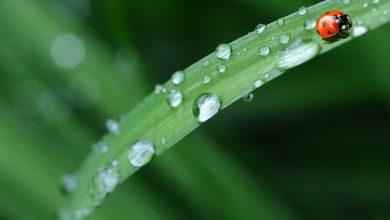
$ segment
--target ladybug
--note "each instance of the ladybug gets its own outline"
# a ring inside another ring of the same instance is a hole
[[[327,12],[320,16],[316,23],[316,26],[317,32],[324,40],[329,41],[336,41],[342,38],[345,38],[349,36],[352,25],[353,24],[351,19],[348,15],[341,11],[336,10],[332,10]]]

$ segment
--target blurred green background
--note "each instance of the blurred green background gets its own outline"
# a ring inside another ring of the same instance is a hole
[[[290,71],[255,92],[255,99],[250,104],[240,101],[222,112],[120,186],[89,219],[333,219],[390,219],[390,78],[389,45],[390,26],[387,25]],[[65,202],[59,188],[59,180],[64,173],[77,170],[95,142],[105,133],[105,121],[109,118],[117,118],[126,113],[154,89],[154,84],[165,82],[175,70],[183,69],[214,50],[219,43],[229,42],[253,30],[257,23],[268,23],[295,11],[302,5],[309,6],[318,2],[306,0],[293,1],[217,0],[147,0],[143,1],[77,0],[1,0],[0,6],[0,219],[8,220],[35,219],[54,219],[58,208]]]

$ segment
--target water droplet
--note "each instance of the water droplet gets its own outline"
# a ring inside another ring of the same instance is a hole
[[[108,152],[109,148],[109,146],[105,143],[96,143],[98,144],[93,144],[92,147],[93,152],[98,153],[99,153],[103,154]]]
[[[210,82],[211,81],[211,77],[209,75],[205,75],[207,76],[204,76],[202,81],[204,85],[205,84],[206,84]]]
[[[77,187],[77,175],[74,173],[68,173],[70,174],[66,174],[61,177],[61,188],[64,193],[69,194],[75,191]]]
[[[214,94],[209,93],[205,93],[198,96],[193,105],[193,113],[195,117],[198,122],[202,123],[206,121],[212,117],[217,114],[221,107],[221,103],[218,96]]]
[[[363,5],[364,8],[368,7],[368,2],[365,2]]]
[[[119,134],[119,125],[117,121],[112,119],[110,119],[106,121],[106,127],[109,132],[115,134]]]
[[[226,70],[226,66],[224,65],[222,65],[218,67],[218,72],[220,73],[224,73]]]
[[[157,84],[155,87],[154,93],[158,94],[166,92],[166,90],[164,86],[160,84]]]
[[[318,54],[320,50],[320,46],[315,42],[314,41],[304,42],[298,40],[288,48],[284,51],[281,53],[283,54],[279,61],[278,66],[281,69],[289,69],[299,65],[309,60],[314,57]]]
[[[352,30],[352,34],[354,37],[358,37],[361,36],[367,32],[369,30],[364,26],[354,26]]]
[[[307,10],[306,7],[300,7],[298,11],[298,15],[302,15],[306,14]]]
[[[262,86],[264,83],[262,80],[256,80],[254,84],[254,88],[258,88]]]
[[[210,63],[211,62],[207,60],[203,63],[203,67],[207,67]]]
[[[171,107],[178,107],[181,103],[183,99],[183,96],[181,92],[175,90],[171,90],[171,91],[168,96],[168,102]]]
[[[85,58],[85,44],[83,40],[79,37],[73,33],[68,33],[57,36],[50,48],[50,53],[56,65],[62,68],[68,69],[72,69],[78,66]]]
[[[92,180],[91,185],[89,189],[89,193],[92,198],[95,202],[95,205],[99,205],[103,199],[104,199],[107,194],[113,191],[119,182],[120,178],[119,174],[116,169],[112,168],[108,168],[106,169],[102,169],[96,174]]]
[[[372,3],[376,4],[380,3],[380,0],[372,0]]]
[[[185,76],[183,71],[176,71],[172,76],[171,78],[173,83],[176,85],[178,85],[182,82],[184,81]]]
[[[111,161],[111,165],[114,167],[118,166],[119,163],[118,160],[114,159]]]
[[[265,56],[267,56],[270,52],[270,51],[269,47],[265,46],[263,46],[259,48],[259,51],[260,55]]]
[[[154,146],[153,142],[142,140],[140,140],[131,145],[131,146],[128,153],[128,158],[131,164],[135,167],[139,167],[143,166],[149,162],[152,158],[155,152]]]
[[[166,144],[166,139],[164,138],[161,139],[161,144],[164,145]]]
[[[343,0],[344,5],[345,4],[349,4],[350,2],[350,0]]]
[[[253,93],[250,93],[246,94],[244,97],[243,95],[243,100],[246,102],[252,102],[254,97]]]
[[[290,35],[288,34],[284,34],[280,37],[279,42],[283,44],[287,44],[288,43],[290,39]]]
[[[75,216],[77,220],[82,219],[83,219],[89,215],[91,214],[92,210],[89,208],[80,208],[75,211]]]
[[[306,30],[311,30],[315,28],[316,24],[316,20],[314,19],[306,19],[304,26]]]
[[[230,46],[227,44],[222,44],[220,45],[216,48],[216,49],[215,53],[218,58],[228,60],[230,58],[231,52],[232,51]]]
[[[257,25],[255,30],[257,34],[259,34],[265,31],[266,29],[266,25],[260,23],[260,24]]]
[[[279,26],[282,26],[284,24],[284,20],[285,19],[281,18],[280,19],[279,18],[277,22]]]

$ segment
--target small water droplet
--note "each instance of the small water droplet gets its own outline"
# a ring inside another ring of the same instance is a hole
[[[172,76],[171,78],[173,83],[176,85],[178,85],[184,81],[185,76],[183,71],[176,71]]]
[[[211,62],[207,60],[203,63],[203,67],[207,67],[210,63]]]
[[[260,23],[260,24],[257,25],[255,30],[257,34],[259,34],[265,31],[266,29],[266,25]]]
[[[243,96],[243,100],[246,102],[252,102],[254,97],[253,93],[248,93],[247,95]]]
[[[118,160],[114,159],[111,161],[111,165],[114,167],[118,166],[119,163]]]
[[[205,93],[198,96],[193,105],[193,113],[195,117],[198,122],[202,123],[206,121],[218,113],[221,107],[221,103],[218,96],[214,94],[209,93]]]
[[[61,186],[61,188],[64,193],[67,194],[73,193],[76,190],[77,186],[77,175],[74,173],[70,173],[68,174],[64,174],[61,178],[61,182],[60,180]]]
[[[166,139],[164,138],[161,139],[161,144],[164,145],[166,144]]]
[[[89,189],[89,193],[92,198],[95,202],[95,205],[99,205],[108,193],[112,192],[115,188],[119,182],[120,176],[119,178],[119,174],[116,169],[112,168],[108,168],[106,169],[102,169],[96,174],[92,180],[91,185]]]
[[[365,2],[363,5],[364,8],[368,7],[368,2]]]
[[[358,37],[361,36],[367,32],[369,30],[364,26],[354,26],[352,30],[352,34],[354,37]]]
[[[350,0],[343,0],[344,5],[345,4],[349,4],[350,2]]]
[[[96,143],[98,144],[93,144],[92,146],[92,150],[93,152],[98,153],[104,154],[108,152],[109,150],[109,146],[105,143]]]
[[[135,167],[141,167],[148,163],[152,158],[155,152],[154,146],[153,142],[142,140],[140,140],[131,145],[131,146],[128,153],[128,158],[131,164]]]
[[[307,10],[306,7],[300,7],[298,11],[298,15],[302,15],[306,14]]]
[[[265,56],[267,56],[270,52],[270,51],[269,47],[265,46],[263,46],[259,48],[259,51],[260,55]]]
[[[106,127],[109,132],[115,134],[119,134],[119,126],[117,121],[113,119],[108,119],[106,122]]]
[[[306,30],[311,30],[315,28],[316,24],[316,20],[314,19],[306,19],[304,26]]]
[[[244,48],[241,50],[245,53],[247,50],[248,49]]]
[[[372,0],[372,3],[376,4],[380,3],[380,0]]]
[[[218,72],[220,73],[224,73],[226,70],[226,66],[224,65],[222,65],[218,67]]]
[[[262,86],[264,83],[262,80],[256,80],[254,84],[254,88],[258,88]]]
[[[282,26],[284,24],[284,20],[285,19],[281,18],[280,19],[279,18],[277,22],[279,26]]]
[[[205,84],[206,84],[210,82],[211,81],[211,77],[209,75],[205,75],[207,76],[204,76],[202,81],[204,85]]]
[[[216,49],[215,53],[218,58],[228,60],[230,57],[232,51],[230,45],[226,44],[223,44],[219,45]]]
[[[171,107],[178,107],[181,103],[183,99],[183,96],[181,92],[175,90],[171,90],[171,91],[168,96],[168,102]]]
[[[158,83],[155,87],[154,93],[158,94],[166,92],[166,90],[163,85],[159,84]]]
[[[75,211],[75,216],[77,220],[82,219],[83,219],[89,215],[91,214],[92,210],[89,208],[87,208],[83,207],[85,208],[80,208]]]
[[[287,44],[288,43],[290,39],[290,35],[288,34],[284,34],[280,37],[279,42],[283,44]]]
[[[320,46],[315,42],[314,41],[304,42],[298,40],[288,48],[284,51],[282,52],[283,56],[281,57],[279,61],[278,66],[280,69],[289,69],[299,65],[309,60],[314,57],[318,54],[320,50]]]

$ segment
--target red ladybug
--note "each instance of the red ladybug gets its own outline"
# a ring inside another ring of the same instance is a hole
[[[320,16],[316,23],[316,26],[317,32],[324,40],[331,39],[335,39],[337,40],[341,38],[345,38],[349,36],[351,28],[352,28],[352,21],[350,17],[348,15],[341,11],[336,10],[332,10],[332,11],[327,12]]]

